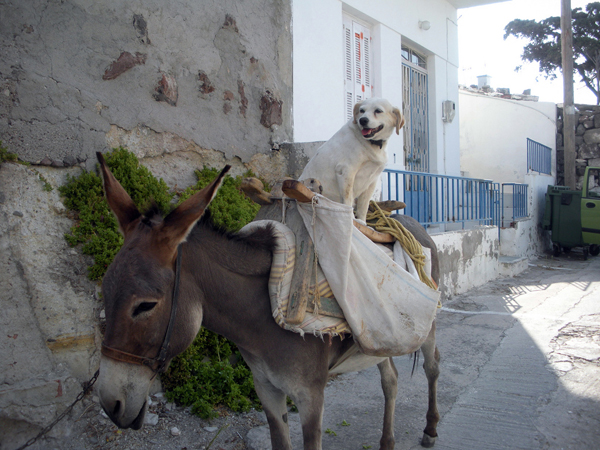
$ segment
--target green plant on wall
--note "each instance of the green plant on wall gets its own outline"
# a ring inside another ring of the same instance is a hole
[[[0,164],[7,161],[12,162],[16,162],[18,159],[17,155],[13,153],[8,152],[7,148],[3,146],[2,141],[0,141]]]
[[[242,359],[234,344],[207,330],[201,329],[193,344],[183,353],[173,360],[167,372],[161,376],[168,399],[183,405],[191,406],[194,413],[206,418],[215,417],[214,406],[225,405],[236,411],[244,411],[253,406],[259,406],[250,371]],[[77,177],[69,177],[67,183],[59,189],[64,198],[64,205],[72,211],[75,224],[65,238],[71,246],[81,245],[83,253],[92,256],[94,262],[89,268],[88,275],[90,279],[99,281],[123,243],[116,221],[104,197],[101,177],[92,172],[85,172]],[[104,155],[108,166],[142,212],[153,202],[165,213],[208,184],[218,174],[218,170],[207,168],[195,172],[199,182],[178,196],[170,191],[162,179],[157,180],[148,169],[140,165],[136,156],[122,147]],[[242,178],[226,176],[222,186],[209,208],[212,219],[217,225],[235,232],[253,219],[259,207],[243,195],[239,189]]]

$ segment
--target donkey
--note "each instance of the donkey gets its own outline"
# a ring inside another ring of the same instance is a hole
[[[188,199],[163,218],[156,212],[141,214],[129,196],[106,166],[103,156],[98,153],[106,197],[124,237],[124,244],[107,271],[102,284],[106,315],[106,324],[97,386],[101,405],[108,416],[118,427],[140,429],[143,425],[149,389],[155,376],[166,368],[173,357],[182,352],[190,345],[202,325],[234,342],[252,371],[256,390],[267,417],[273,449],[292,449],[287,421],[286,393],[292,398],[300,413],[305,450],[320,450],[324,391],[329,374],[362,369],[377,364],[380,371],[385,400],[384,421],[380,449],[393,450],[395,443],[393,426],[398,373],[391,358],[372,357],[361,354],[353,340],[336,338],[326,341],[311,335],[303,336],[280,328],[272,318],[268,290],[274,240],[270,229],[266,228],[243,237],[218,230],[206,219],[200,220],[217,191],[229,166],[205,188]],[[435,346],[435,322],[422,348],[429,387],[429,405],[422,445],[429,448],[435,443],[438,414],[436,400],[439,354]]]

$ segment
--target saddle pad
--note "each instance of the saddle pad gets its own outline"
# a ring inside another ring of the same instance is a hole
[[[287,226],[277,221],[265,220],[259,220],[250,223],[241,229],[240,234],[248,234],[259,228],[263,228],[270,224],[273,228],[276,239],[276,245],[273,255],[273,260],[268,288],[274,318],[277,324],[283,328],[303,335],[307,333],[321,337],[325,335],[337,336],[351,333],[349,325],[343,318],[324,315],[319,313],[319,304],[317,300],[317,307],[311,306],[316,303],[309,300],[309,306],[312,311],[307,311],[303,322],[297,325],[291,325],[286,322],[287,312],[289,304],[290,290],[295,264],[296,252],[295,235]],[[319,266],[317,272],[317,298],[333,298],[333,294]],[[308,291],[314,298],[315,290],[314,279]]]

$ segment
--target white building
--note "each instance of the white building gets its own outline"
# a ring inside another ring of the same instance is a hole
[[[459,65],[457,19],[457,9],[500,2],[504,0],[371,0],[367,2],[358,0],[303,0],[292,2],[293,66],[293,138],[295,142],[326,141],[349,119],[353,103],[362,98],[372,97],[384,97],[403,110],[407,121],[401,136],[393,136],[388,143],[389,168],[460,176],[460,163],[458,105],[458,69]]]

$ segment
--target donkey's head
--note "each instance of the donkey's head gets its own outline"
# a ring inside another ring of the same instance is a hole
[[[105,304],[106,324],[98,382],[101,405],[112,421],[120,427],[139,429],[142,425],[146,410],[146,399],[153,380],[157,373],[163,370],[172,358],[189,346],[199,330],[202,320],[202,310],[199,302],[176,301],[179,283],[176,274],[178,263],[178,246],[184,241],[215,195],[229,167],[228,165],[213,182],[184,202],[163,219],[156,214],[145,216],[140,213],[130,197],[109,170],[101,154],[97,153],[104,181],[104,187],[108,204],[115,215],[125,242],[105,274],[102,285],[102,291]]]

